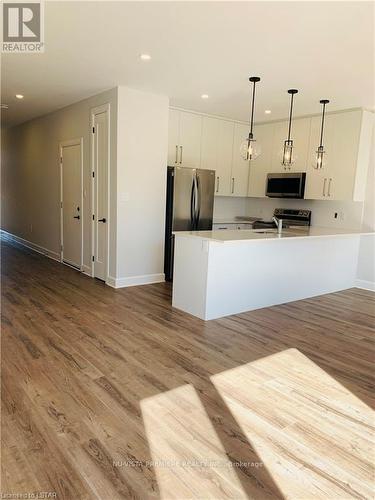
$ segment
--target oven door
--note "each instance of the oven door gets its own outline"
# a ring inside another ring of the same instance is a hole
[[[278,198],[291,198],[300,199],[304,198],[305,183],[306,173],[302,172],[300,173],[272,173],[267,175],[266,195],[269,197]]]

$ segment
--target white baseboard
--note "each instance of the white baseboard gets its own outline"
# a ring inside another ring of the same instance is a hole
[[[356,278],[354,285],[355,287],[372,291],[375,291],[375,282],[357,279]]]
[[[156,274],[142,275],[125,278],[116,278],[109,276],[107,280],[106,279],[106,284],[114,288],[120,288],[157,283],[165,282],[165,277],[164,273],[159,273],[161,274]]]
[[[90,266],[82,265],[82,273],[90,277],[92,277],[92,270]]]
[[[33,250],[52,259],[60,262],[60,254],[58,253],[36,244],[25,239],[8,232],[4,230],[1,230],[1,233],[7,238],[25,247]]]

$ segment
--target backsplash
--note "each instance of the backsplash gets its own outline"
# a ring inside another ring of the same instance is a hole
[[[273,212],[275,208],[295,208],[308,209],[312,211],[312,225],[317,226],[332,227],[354,229],[360,229],[361,225],[364,202],[342,201],[299,200],[287,199],[255,198],[225,197],[215,197],[214,212],[214,220],[234,219],[237,216],[250,216],[268,220],[272,218]]]
[[[317,226],[332,227],[354,229],[360,229],[361,225],[363,208],[363,202],[343,201],[298,200],[288,199],[247,198],[247,205],[245,215],[258,217],[266,219],[270,219],[275,208],[295,208],[308,209],[312,211],[312,225]]]
[[[214,206],[214,220],[219,220],[228,219],[228,221],[235,218],[237,216],[242,216],[246,215],[247,205],[247,198],[239,197],[221,197],[215,197]]]

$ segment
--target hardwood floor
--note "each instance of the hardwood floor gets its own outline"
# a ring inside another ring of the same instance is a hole
[[[114,290],[67,267],[5,241],[2,248],[2,495],[41,492],[63,499],[86,499],[161,498],[165,499],[280,498],[310,499],[373,498],[374,418],[373,414],[375,294],[355,289],[229,317],[207,323],[171,308],[168,283]]]

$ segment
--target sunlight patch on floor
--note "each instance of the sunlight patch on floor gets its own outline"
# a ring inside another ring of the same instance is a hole
[[[212,376],[211,380],[254,449],[284,496],[290,498],[371,498],[373,494],[374,412],[356,396],[296,349],[290,349]]]
[[[143,419],[160,493],[161,499],[192,499],[247,498],[235,471],[232,467],[223,446],[214,429],[197,393],[192,385],[185,385],[164,393],[141,400],[141,407]]]

